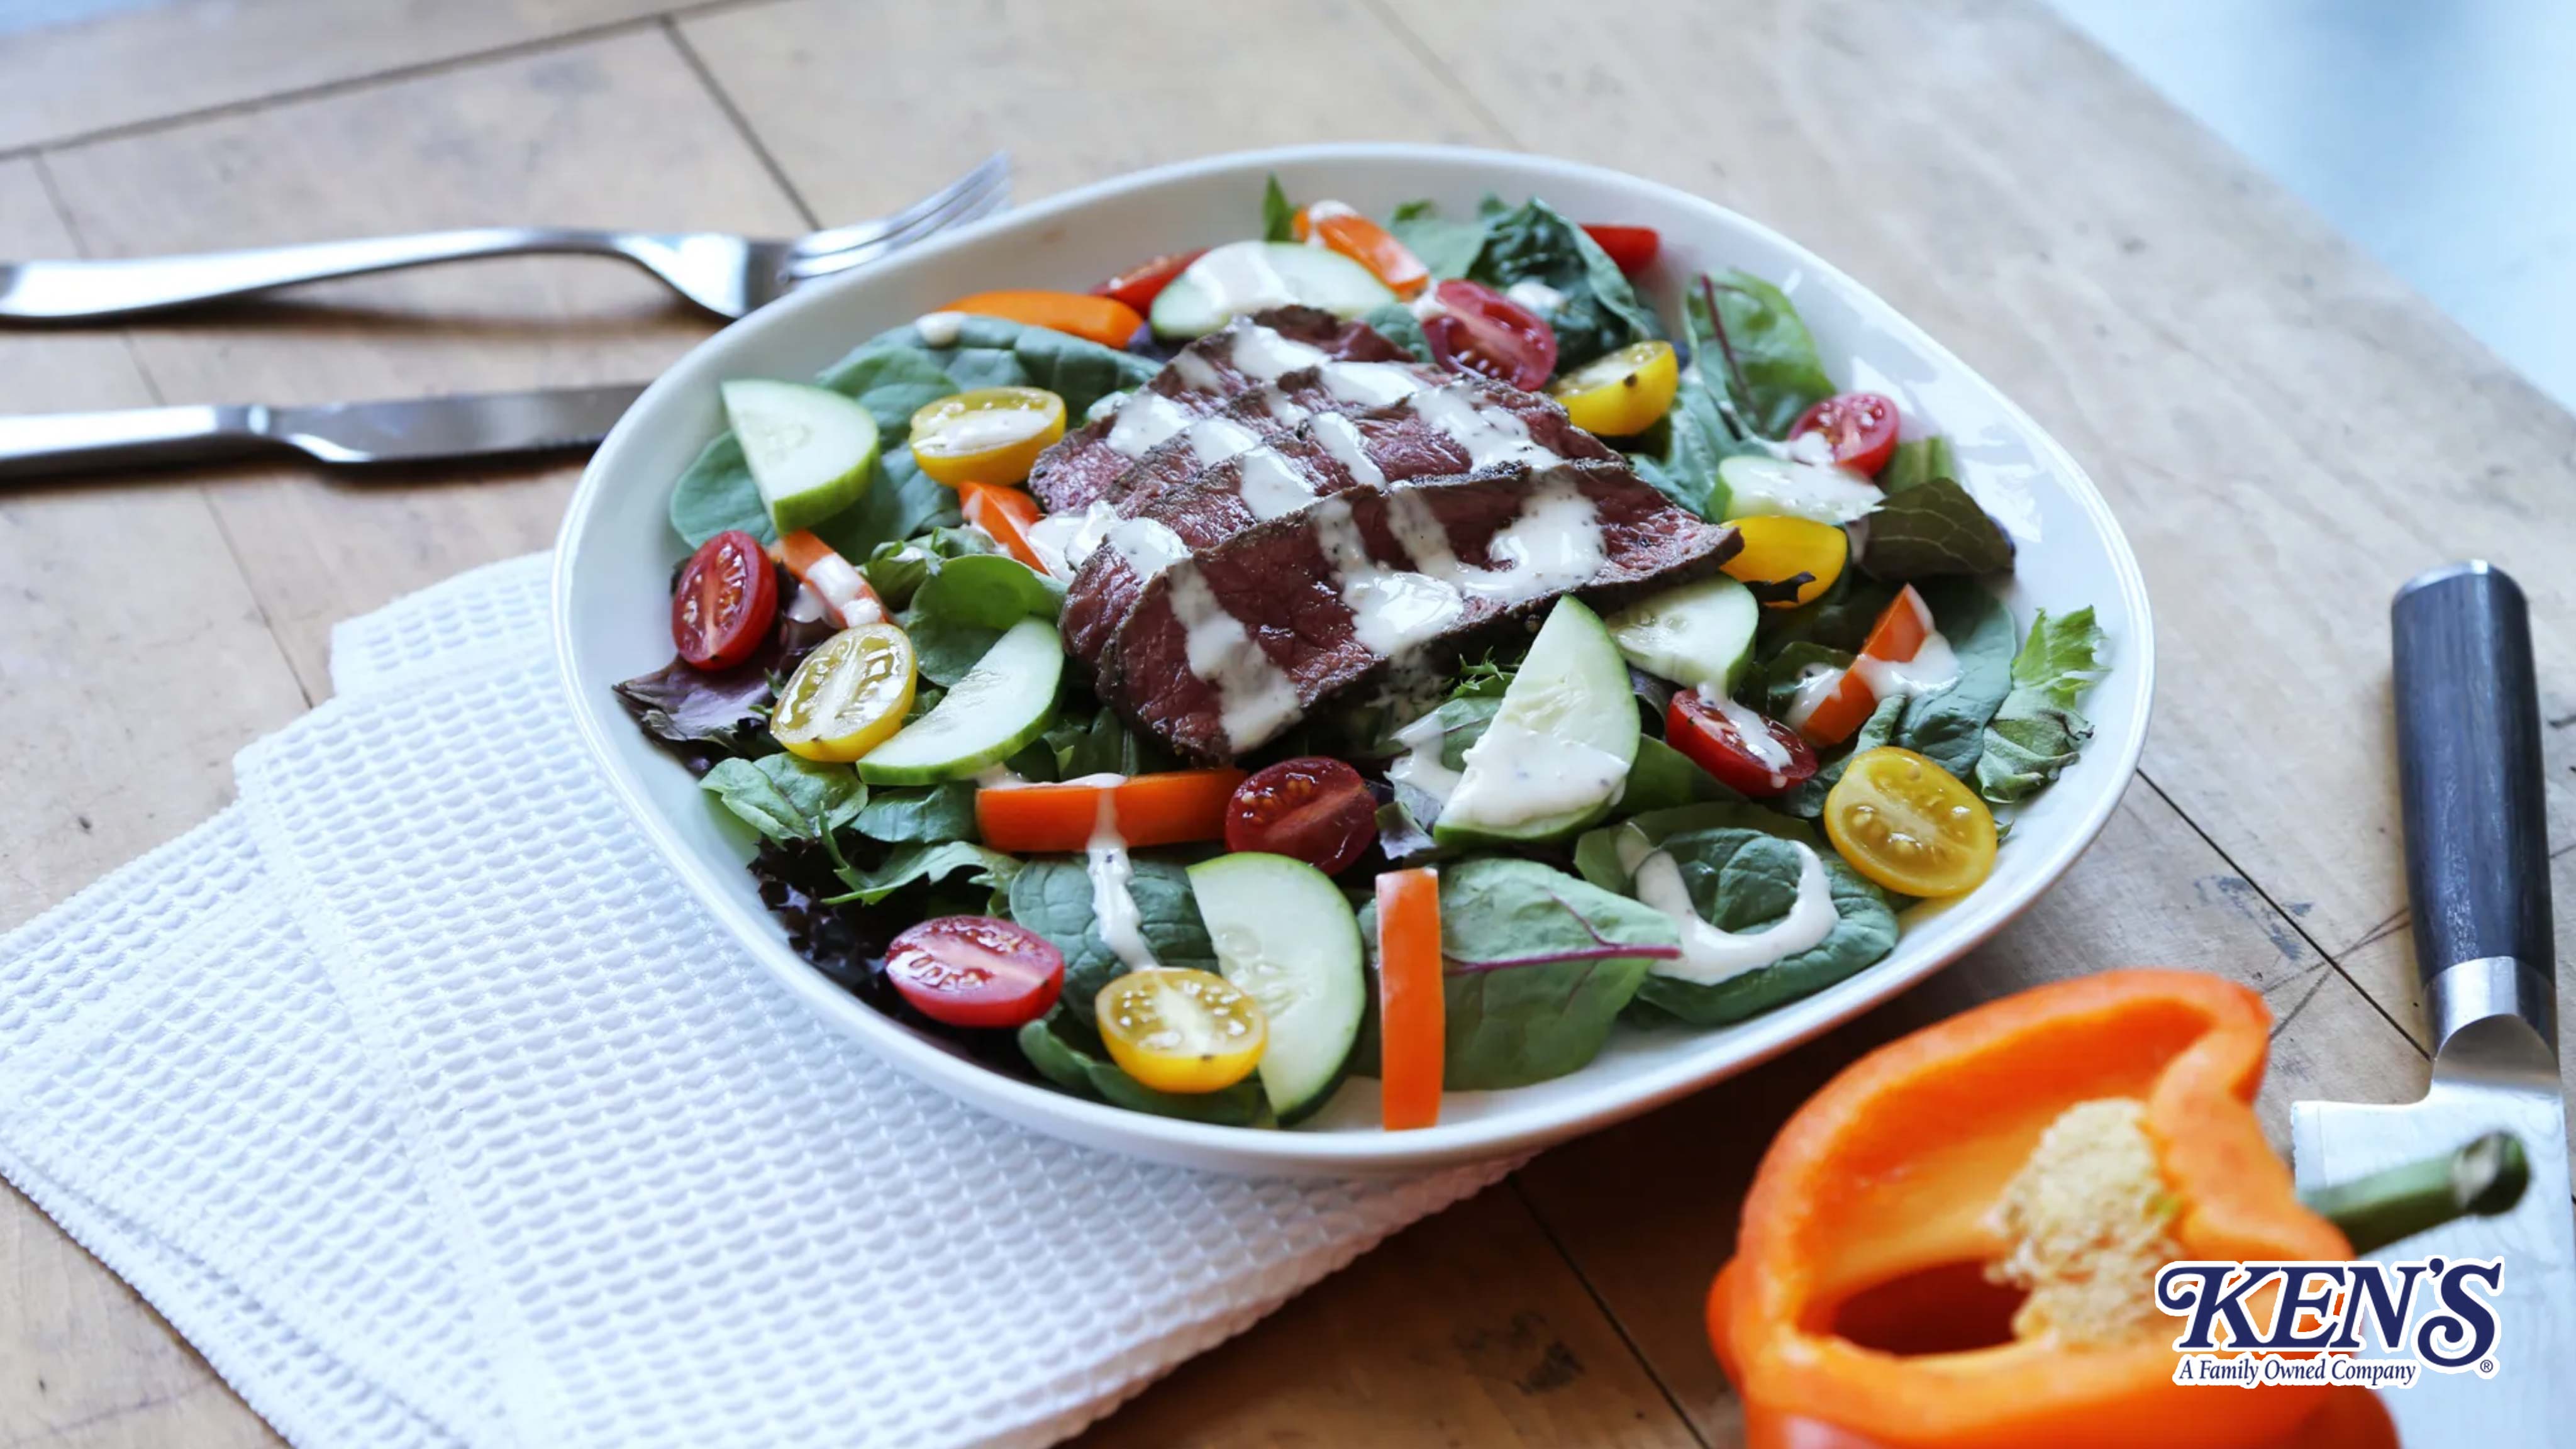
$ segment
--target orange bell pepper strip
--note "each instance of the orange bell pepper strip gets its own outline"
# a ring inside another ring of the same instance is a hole
[[[1145,324],[1138,310],[1113,297],[1035,289],[985,291],[952,301],[940,310],[1001,318],[1072,335],[1115,349],[1123,349]]]
[[[1027,531],[1043,515],[1036,501],[1022,489],[999,485],[968,482],[958,488],[964,521],[983,531],[1013,557],[1042,574],[1048,570],[1042,558],[1028,540]]]
[[[1361,264],[1402,299],[1419,295],[1431,282],[1427,267],[1399,239],[1365,216],[1335,203],[1321,203],[1296,209],[1292,218],[1292,233],[1299,242],[1319,238],[1323,246]]]
[[[1445,977],[1437,871],[1426,867],[1380,874],[1375,883],[1379,956],[1382,1126],[1390,1131],[1429,1127],[1437,1124],[1445,1069]]]
[[[1931,611],[1911,584],[1907,584],[1883,611],[1863,645],[1859,656],[1898,663],[1912,661],[1932,632]],[[1834,745],[1851,737],[1868,719],[1879,703],[1874,690],[1858,670],[1846,669],[1834,692],[1821,700],[1795,728],[1813,744]]]
[[[978,831],[984,845],[1009,853],[1081,852],[1104,825],[1112,826],[1126,845],[1141,847],[1223,839],[1226,806],[1246,773],[1228,768],[1207,768],[1054,783],[1006,784],[979,789],[975,797]]]
[[[822,600],[835,623],[844,628],[877,622],[890,615],[862,572],[811,531],[801,530],[785,535],[769,548],[770,554]]]
[[[1986,1282],[1983,1267],[2009,1252],[1994,1209],[2049,1127],[2080,1103],[2129,1102],[2152,1153],[2177,1259],[2340,1260],[2353,1256],[2343,1231],[2301,1203],[2250,1108],[2267,1060],[2269,1017],[2256,993],[2217,977],[2137,969],[2060,982],[1987,1004],[1881,1048],[1848,1067],[1793,1116],[1767,1152],[1743,1206],[1736,1253],[1708,1297],[1710,1340],[1744,1402],[1751,1449],[2153,1449],[2284,1449],[2296,1445],[2394,1445],[2336,1397],[2370,1390],[2283,1384],[2219,1392],[2174,1383],[2176,1329],[2164,1318],[2075,1350],[2055,1337],[2013,1335],[2014,1297]],[[2306,1438],[2310,1422],[2331,1413],[2342,1440]],[[1909,1324],[1900,1344],[1861,1322]]]

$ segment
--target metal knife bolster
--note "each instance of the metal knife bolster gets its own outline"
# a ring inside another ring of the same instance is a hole
[[[2405,584],[2393,601],[2394,694],[2407,872],[2418,968],[2438,1054],[2479,1023],[2510,1018],[2529,1030],[2504,1033],[2492,1028],[2474,1032],[2479,1042],[2502,1048],[2504,1037],[2529,1037],[2515,1057],[2537,1046],[2545,1069],[2556,1063],[2555,967],[2537,694],[2525,596],[2509,577],[2479,561],[2438,568]]]

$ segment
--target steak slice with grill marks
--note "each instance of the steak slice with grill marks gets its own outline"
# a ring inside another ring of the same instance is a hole
[[[1544,397],[1481,378],[1447,375],[1439,387],[1364,414],[1317,413],[1295,428],[1211,465],[1197,466],[1186,449],[1150,453],[1129,474],[1112,500],[1130,517],[1083,565],[1068,587],[1062,627],[1069,652],[1095,666],[1150,575],[1182,553],[1208,548],[1246,527],[1348,488],[1464,474],[1478,468],[1579,459],[1615,462],[1618,455],[1572,423],[1561,407]]]
[[[1225,761],[1268,743],[1323,700],[1370,680],[1395,656],[1443,664],[1487,631],[1570,591],[1609,609],[1645,591],[1711,574],[1742,545],[1736,530],[1689,515],[1620,465],[1586,462],[1349,489],[1292,513],[1261,522],[1166,568],[1149,581],[1117,631],[1097,684],[1103,698],[1142,728],[1194,759]]]
[[[1420,390],[1452,382],[1456,375],[1428,365],[1387,362],[1334,362],[1288,372],[1274,381],[1237,395],[1216,413],[1189,422],[1179,433],[1139,456],[1096,500],[1129,517],[1145,511],[1155,496],[1263,440],[1291,430],[1318,414],[1358,413],[1384,407]]]
[[[1407,360],[1408,354],[1373,329],[1312,308],[1292,307],[1263,312],[1192,342],[1110,416],[1070,432],[1038,457],[1028,486],[1050,512],[1080,511],[1111,486],[1135,458],[1191,421],[1217,412],[1235,397],[1288,372],[1326,358],[1359,361]]]

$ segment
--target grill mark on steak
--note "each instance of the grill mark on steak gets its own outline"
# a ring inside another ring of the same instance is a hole
[[[1476,466],[1474,453],[1424,411],[1419,398],[1347,417],[1327,410],[1233,458],[1202,467],[1179,441],[1140,460],[1111,499],[1125,514],[1165,526],[1190,551],[1208,548],[1267,517],[1354,486],[1393,484],[1468,473]],[[1061,624],[1069,653],[1096,667],[1150,573],[1119,549],[1103,548],[1086,560],[1069,585]],[[1618,455],[1572,423],[1561,407],[1544,397],[1481,378],[1443,374],[1442,391],[1510,416],[1533,444],[1561,458],[1617,462]],[[1280,381],[1289,393],[1296,391],[1292,373]],[[1258,394],[1249,394],[1237,404],[1259,403]]]
[[[1372,362],[1407,359],[1408,354],[1373,329],[1312,308],[1290,307],[1263,312],[1191,343],[1116,413],[1072,431],[1041,454],[1032,471],[1029,487],[1050,512],[1080,511],[1109,488],[1150,442],[1161,441],[1155,430],[1163,422],[1177,426],[1216,413],[1235,397],[1269,380],[1236,366],[1235,343],[1245,329],[1264,327],[1289,342],[1321,351],[1329,359]],[[1121,413],[1141,409],[1113,444]],[[1152,435],[1135,445],[1139,433]]]
[[[1741,547],[1737,532],[1681,511],[1621,465],[1583,462],[1343,490],[1324,503],[1245,528],[1150,580],[1117,630],[1099,681],[1101,696],[1135,723],[1193,759],[1224,761],[1267,743],[1320,702],[1374,678],[1389,662],[1382,646],[1400,634],[1410,659],[1446,663],[1481,635],[1570,591],[1608,609],[1659,586],[1705,576]],[[1454,612],[1389,623],[1356,616],[1348,595],[1355,579],[1413,610],[1427,601],[1420,577],[1446,584],[1455,595]],[[1215,629],[1198,630],[1199,658],[1193,659],[1193,631],[1175,606],[1175,592],[1205,620],[1209,609],[1238,626],[1259,660],[1216,648]],[[1562,525],[1563,517],[1586,511],[1598,530],[1597,553]],[[1506,556],[1493,555],[1498,535],[1512,538]],[[1223,661],[1231,688],[1210,683]]]

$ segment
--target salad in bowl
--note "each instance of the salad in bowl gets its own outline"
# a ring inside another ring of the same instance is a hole
[[[1243,238],[1148,260],[1079,294],[1003,278],[864,341],[815,380],[732,376],[719,386],[727,428],[669,486],[669,524],[690,551],[670,579],[671,664],[616,686],[636,726],[700,778],[706,809],[740,820],[760,895],[796,952],[856,998],[996,1072],[1124,1110],[1227,1126],[1297,1128],[1372,1079],[1375,1126],[1430,1128],[1456,1094],[1520,1088],[1585,1071],[1623,1032],[1722,1029],[1832,987],[1890,955],[1912,902],[1971,897],[1994,870],[2011,819],[2078,758],[2092,732],[2081,708],[2114,643],[2084,606],[2017,617],[2002,595],[2016,545],[1965,484],[1952,445],[1887,394],[1832,375],[1780,280],[1729,269],[1655,288],[1656,231],[1490,195],[1473,210],[1410,202],[1378,215],[1272,182],[1243,200]]]

